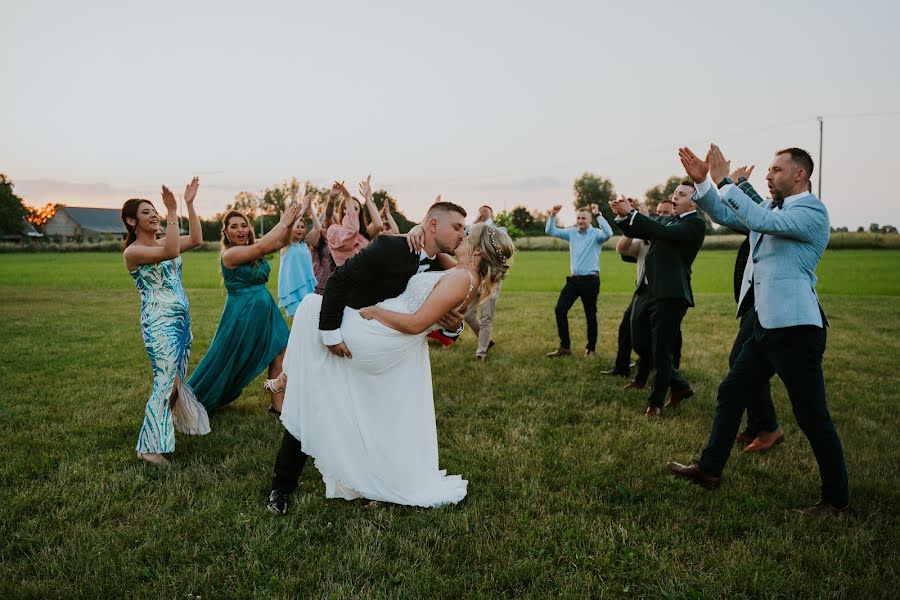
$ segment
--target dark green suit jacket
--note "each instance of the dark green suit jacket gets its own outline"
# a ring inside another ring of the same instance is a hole
[[[665,217],[658,220],[636,213],[632,221],[631,215],[623,221],[616,222],[625,235],[629,237],[650,240],[651,244],[645,260],[645,274],[649,287],[650,295],[655,299],[684,299],[690,306],[694,306],[691,284],[691,266],[705,238],[706,228],[705,220],[696,213],[681,217]]]

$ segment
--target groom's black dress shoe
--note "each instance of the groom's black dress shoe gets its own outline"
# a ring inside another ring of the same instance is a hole
[[[288,498],[289,494],[276,490],[271,490],[266,505],[267,510],[281,516],[285,515],[288,509]]]
[[[699,463],[693,461],[688,465],[684,465],[670,460],[667,464],[668,470],[677,477],[688,480],[701,486],[707,489],[717,489],[720,485],[721,481],[721,477],[717,477],[707,473],[701,469]]]

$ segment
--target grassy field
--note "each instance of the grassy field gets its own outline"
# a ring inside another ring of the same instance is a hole
[[[855,514],[843,520],[808,521],[790,510],[818,499],[818,478],[812,453],[793,420],[782,384],[773,388],[787,442],[764,456],[733,453],[721,490],[709,492],[667,476],[664,461],[695,457],[708,437],[716,387],[727,369],[727,354],[736,331],[730,285],[734,251],[702,252],[693,268],[697,303],[685,320],[684,370],[698,394],[658,423],[641,417],[645,395],[621,391],[622,379],[603,379],[598,372],[612,364],[617,326],[633,281],[633,267],[604,250],[598,356],[550,361],[542,356],[557,344],[552,310],[569,261],[565,252],[520,253],[498,304],[494,347],[486,364],[476,364],[470,332],[451,351],[431,351],[442,467],[469,479],[469,496],[458,506],[430,510],[385,506],[369,511],[356,502],[326,501],[315,469],[306,470],[288,516],[279,520],[262,509],[281,425],[265,412],[269,400],[255,383],[232,405],[212,414],[212,434],[198,438],[181,436],[170,469],[138,464],[132,451],[152,381],[139,331],[139,297],[117,254],[0,255],[0,424],[0,597],[436,597],[893,598],[900,583],[900,447],[900,375],[900,251],[829,251],[819,270],[821,299],[831,321],[825,365],[830,407],[845,446]],[[185,280],[194,321],[193,369],[210,344],[224,300],[214,253],[194,253],[185,256]],[[584,345],[583,318],[577,305],[570,314],[574,347]]]

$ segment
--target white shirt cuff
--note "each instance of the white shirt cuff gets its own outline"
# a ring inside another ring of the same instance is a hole
[[[707,193],[712,185],[713,185],[710,179],[707,177],[703,182],[699,183],[695,183],[695,187],[698,197],[701,197]]]
[[[342,336],[339,328],[334,330],[320,330],[321,335],[323,343],[327,346],[331,346],[339,344],[343,342]]]

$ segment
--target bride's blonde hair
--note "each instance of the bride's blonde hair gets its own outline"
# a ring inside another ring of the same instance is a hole
[[[470,251],[481,250],[481,261],[478,269],[478,273],[481,279],[481,293],[478,299],[478,304],[482,304],[490,297],[494,290],[505,277],[509,268],[509,261],[515,251],[515,247],[509,235],[495,226],[483,223],[479,223],[472,226],[468,234]]]

